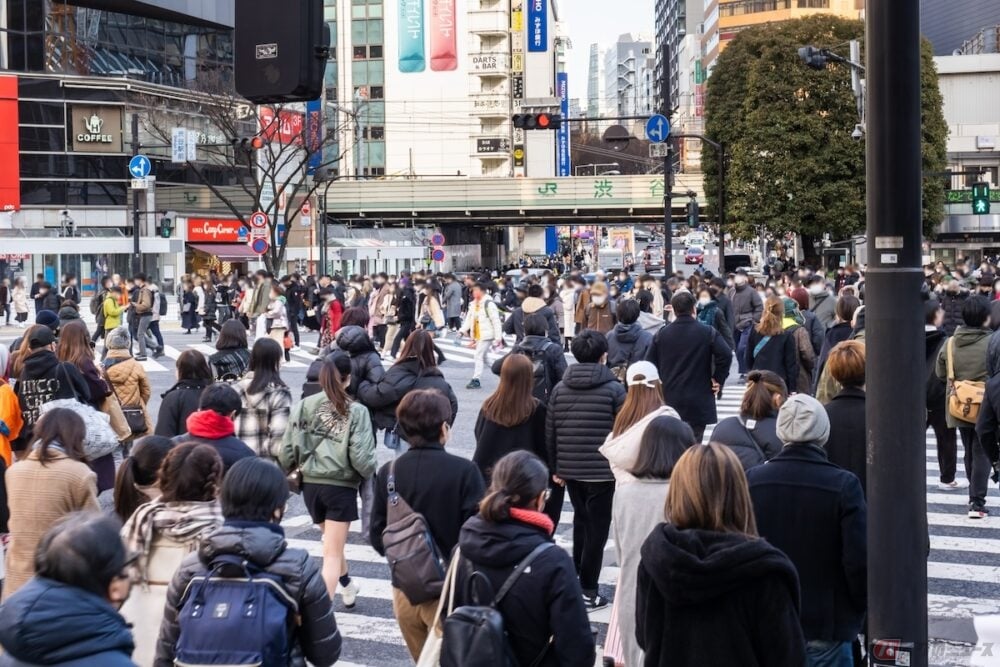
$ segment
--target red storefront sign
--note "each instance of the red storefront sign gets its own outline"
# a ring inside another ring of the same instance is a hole
[[[0,76],[0,165],[4,165],[0,172],[0,211],[20,211],[19,147],[18,81],[16,76]]]
[[[229,243],[245,242],[247,238],[247,233],[241,222],[237,220],[221,219],[189,218],[187,225],[187,242]]]
[[[268,107],[260,107],[260,133],[268,141],[277,141],[283,144],[301,144],[303,139],[304,123],[304,114],[299,112],[284,110],[279,110],[275,118],[275,109]]]

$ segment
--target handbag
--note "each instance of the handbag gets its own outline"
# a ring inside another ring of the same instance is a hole
[[[142,435],[148,432],[148,423],[147,423],[144,409],[140,407],[130,406],[125,406],[122,402],[113,383],[110,383],[116,399],[130,431],[130,435]]]
[[[985,393],[985,383],[981,381],[961,380],[955,380],[953,359],[954,345],[954,337],[948,340],[946,351],[947,375],[951,390],[948,400],[948,410],[951,417],[964,422],[976,424]]]
[[[304,451],[305,453],[301,461],[297,461],[291,470],[287,473],[286,477],[290,492],[297,494],[301,494],[302,490],[302,468],[312,455],[312,450],[306,451],[305,446],[307,439],[306,437],[307,427],[302,421],[302,404],[301,402],[296,405],[297,412],[294,420],[290,420],[295,426],[297,433],[297,440],[295,444],[295,451],[296,455]]]
[[[429,631],[415,667],[439,667],[443,641],[443,632],[441,626],[442,613],[445,609],[445,600],[448,600],[446,617],[454,612],[454,602],[456,583],[457,566],[460,559],[460,549],[456,548],[445,577],[439,602],[434,618],[435,622],[433,627]]]
[[[118,400],[109,394],[103,400],[99,410],[109,417],[111,426],[120,441],[126,440],[132,436],[132,432]]]
[[[401,439],[398,430],[398,422],[396,422],[391,429],[386,430],[384,438],[384,445],[391,450],[399,450]]]

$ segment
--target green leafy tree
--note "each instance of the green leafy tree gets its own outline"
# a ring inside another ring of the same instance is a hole
[[[719,57],[706,88],[706,134],[712,139],[726,144],[729,159],[726,189],[728,233],[745,240],[764,232],[775,235],[793,232],[802,235],[807,254],[811,254],[809,241],[827,232],[837,241],[865,230],[865,189],[864,142],[851,138],[858,119],[849,66],[832,62],[821,72],[805,66],[798,57],[798,47],[809,45],[840,50],[850,39],[864,39],[863,22],[822,15],[743,30]],[[922,46],[922,115],[923,169],[926,174],[945,169],[947,129],[930,45],[925,39]],[[943,179],[934,176],[924,178],[923,227],[926,235],[942,220],[945,194]],[[711,207],[717,206],[718,159],[713,150],[704,152],[705,191]]]

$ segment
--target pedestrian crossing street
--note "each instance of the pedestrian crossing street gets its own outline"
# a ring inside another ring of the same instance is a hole
[[[978,522],[966,518],[967,490],[943,491],[938,489],[938,467],[933,432],[928,432],[926,451],[927,463],[927,498],[930,550],[928,559],[929,611],[932,638],[936,638],[934,619],[965,620],[971,626],[975,615],[977,628],[985,616],[1000,615],[1000,515]],[[360,532],[360,521],[351,526],[346,554],[352,576],[360,583],[361,591],[355,608],[348,611],[336,600],[337,619],[345,638],[344,659],[348,665],[376,664],[359,656],[377,651],[379,666],[412,665],[393,617],[388,569],[384,560],[366,544]],[[318,558],[323,553],[319,533],[310,523],[307,515],[287,519],[284,524],[291,546],[302,548]],[[613,542],[609,541],[605,551],[604,564],[600,579],[603,594],[611,598],[618,574]],[[556,544],[571,551],[573,509],[568,499],[555,535]],[[719,420],[738,414],[741,392],[730,390],[718,403]],[[603,642],[611,611],[608,607],[590,614],[591,621],[599,630],[599,644]],[[993,485],[988,503],[999,508],[997,488]],[[711,426],[706,432],[706,443],[711,432]],[[663,508],[649,508],[660,513]]]

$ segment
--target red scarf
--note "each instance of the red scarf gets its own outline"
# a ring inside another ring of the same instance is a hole
[[[216,440],[234,435],[234,421],[227,416],[219,414],[213,410],[200,410],[190,414],[186,421],[188,433],[193,436]]]
[[[551,518],[542,512],[519,508],[511,508],[509,512],[511,518],[522,523],[539,528],[545,531],[546,535],[550,536],[554,533],[555,526]]]

